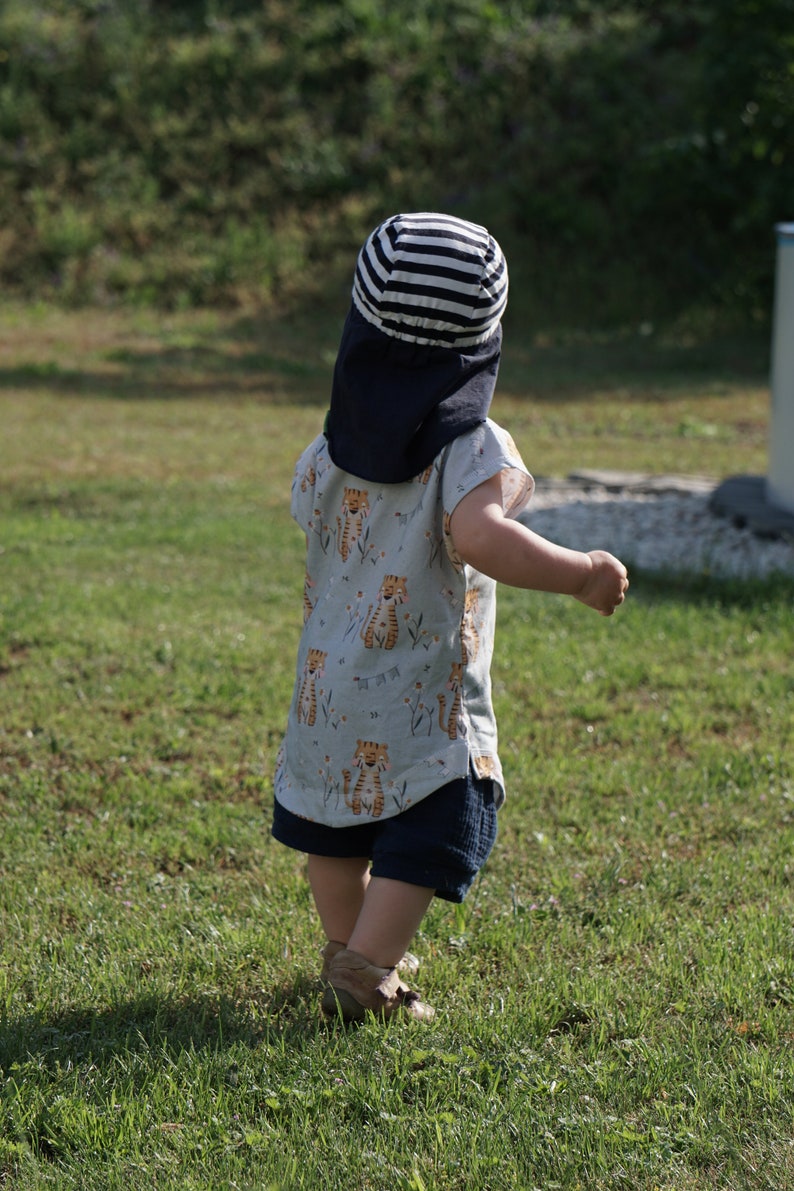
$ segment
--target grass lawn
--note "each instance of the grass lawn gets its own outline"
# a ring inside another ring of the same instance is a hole
[[[687,1191],[794,1188],[794,865],[794,625],[791,580],[745,583],[635,574],[626,607],[608,622],[570,600],[503,589],[494,678],[509,795],[494,856],[464,906],[434,905],[416,941],[422,994],[440,1010],[435,1023],[341,1028],[320,1018],[316,979],[320,941],[300,858],[270,841],[271,774],[289,698],[301,612],[302,542],[287,513],[293,459],[322,423],[338,325],[328,312],[281,325],[238,314],[69,313],[9,307],[0,312],[0,1184],[22,1191],[49,1188],[113,1191],[295,1188]],[[642,336],[526,342],[510,327],[495,417],[509,427],[537,476],[596,466],[713,475],[766,471],[767,345]]]

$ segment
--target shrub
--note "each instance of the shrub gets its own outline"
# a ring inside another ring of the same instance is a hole
[[[375,220],[397,208],[441,207],[492,225],[510,253],[515,285],[549,316],[623,319],[716,299],[748,310],[763,307],[773,264],[771,225],[785,215],[794,173],[786,135],[792,112],[790,0],[772,0],[759,23],[752,0],[707,4],[520,0],[498,5],[481,0],[344,0],[329,6],[303,0],[187,2],[180,0],[9,0],[0,18],[0,163],[8,180],[0,196],[1,278],[7,289],[80,301],[120,299],[168,304],[228,302],[304,291],[319,263],[331,278],[336,255],[345,261]]]

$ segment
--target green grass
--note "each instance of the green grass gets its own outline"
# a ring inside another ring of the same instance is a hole
[[[300,858],[269,840],[271,774],[290,691],[301,604],[301,541],[288,516],[287,492],[294,456],[321,423],[335,332],[327,312],[315,328],[211,314],[167,318],[7,310],[0,345],[3,427],[0,490],[0,1181],[20,1191],[331,1187],[421,1189],[770,1189],[794,1187],[794,953],[791,919],[794,784],[791,581],[717,583],[706,578],[634,575],[628,604],[609,622],[568,600],[503,590],[494,677],[509,795],[494,856],[463,908],[434,904],[417,940],[423,994],[440,1009],[434,1024],[341,1029],[320,1019],[316,979],[320,938]],[[495,411],[540,475],[597,465],[721,474],[764,470],[767,394],[762,348],[623,340],[516,346]]]

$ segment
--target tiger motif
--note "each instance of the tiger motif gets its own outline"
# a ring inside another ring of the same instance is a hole
[[[303,599],[303,620],[305,625],[314,610],[314,603],[311,596],[311,590],[316,585],[307,571],[304,578]]]
[[[462,692],[463,664],[455,661],[452,665],[447,687],[453,694],[446,726],[443,721],[446,710],[446,699],[444,694],[439,693],[437,697],[439,705],[439,726],[442,732],[446,733],[452,741],[457,738],[458,722],[460,718],[462,709]]]
[[[366,615],[372,614],[362,636],[366,649],[377,647],[389,650],[393,649],[397,641],[399,630],[396,607],[408,600],[406,576],[385,575],[381,584],[378,595],[378,603],[373,613],[371,604]]]
[[[352,775],[349,770],[343,770],[345,804],[358,816],[363,810],[374,818],[380,817],[384,808],[384,796],[380,774],[390,768],[388,744],[379,742],[358,740],[353,759],[353,763],[360,771],[350,798],[350,786]]]
[[[297,710],[297,721],[311,726],[315,725],[317,712],[317,697],[316,682],[324,676],[324,667],[327,656],[327,652],[314,648],[309,648],[303,671],[303,678],[300,689]]]
[[[343,561],[347,561],[354,545],[362,535],[364,522],[370,511],[368,496],[368,490],[345,487],[342,508],[344,522],[337,516],[337,546]]]
[[[443,517],[443,529],[444,541],[449,559],[456,572],[461,573],[465,564],[455,549],[451,533],[451,517],[448,512],[444,512]]]
[[[479,592],[473,588],[466,591],[464,609],[461,625],[461,648],[463,665],[475,660],[479,651],[480,639],[475,622],[475,618],[479,610]]]
[[[492,756],[482,755],[472,756],[472,763],[476,776],[481,779],[494,779],[496,772],[496,764],[495,760]]]

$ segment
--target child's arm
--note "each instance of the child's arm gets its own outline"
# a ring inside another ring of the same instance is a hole
[[[623,602],[628,585],[627,570],[619,560],[605,551],[580,552],[554,544],[516,521],[505,516],[502,505],[501,482],[498,474],[480,485],[461,500],[452,514],[450,529],[455,550],[462,560],[497,581],[516,587],[571,595],[607,617]]]

